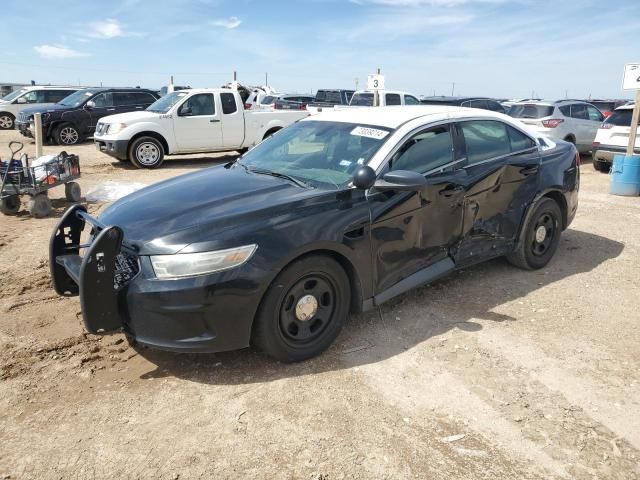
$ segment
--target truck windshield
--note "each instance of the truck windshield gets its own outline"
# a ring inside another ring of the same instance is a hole
[[[1,100],[6,102],[10,102],[17,98],[19,96],[28,91],[28,89],[19,89],[15,91],[14,91],[3,97],[2,98]]]
[[[311,121],[300,121],[271,136],[244,155],[240,160],[241,164],[251,170],[266,170],[298,179],[318,187],[338,188],[351,181],[353,173],[359,166],[367,164],[375,153],[387,139],[391,130],[383,127],[337,122]]]
[[[374,98],[374,93],[355,93],[351,100],[350,105],[361,106],[373,106]]]
[[[78,107],[86,100],[90,97],[94,95],[95,91],[80,90],[76,92],[69,95],[61,100],[58,104],[65,106],[74,107]]]
[[[167,113],[175,104],[188,95],[188,92],[180,91],[174,92],[164,96],[157,100],[145,110],[156,113]]]

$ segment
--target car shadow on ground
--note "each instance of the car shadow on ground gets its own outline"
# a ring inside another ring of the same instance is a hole
[[[177,155],[175,156],[166,157],[161,167],[160,168],[177,170],[182,169],[189,169],[204,168],[230,162],[239,158],[239,154],[233,152],[225,155],[211,156],[186,157]],[[136,171],[140,170],[130,162],[126,161],[115,161],[110,163],[112,167],[120,169]]]
[[[172,376],[195,382],[220,385],[261,383],[280,379],[343,369],[382,361],[416,346],[430,338],[440,336],[455,328],[471,332],[482,330],[482,324],[475,320],[500,322],[515,321],[519,319],[495,312],[496,307],[521,299],[530,293],[571,276],[589,272],[603,263],[620,255],[624,248],[623,244],[604,237],[576,230],[567,230],[563,235],[560,246],[554,258],[546,268],[536,271],[526,271],[515,268],[503,259],[497,259],[462,270],[435,284],[418,288],[384,304],[380,310],[351,316],[334,345],[325,353],[316,358],[296,364],[282,364],[250,349],[213,354],[178,354],[137,347],[138,353],[155,365],[155,369],[142,375],[142,379],[159,378]],[[548,305],[550,311],[555,305]]]

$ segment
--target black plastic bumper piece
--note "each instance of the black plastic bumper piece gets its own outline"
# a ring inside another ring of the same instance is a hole
[[[66,212],[55,229],[50,241],[50,268],[54,288],[59,295],[80,294],[84,326],[90,333],[102,333],[122,328],[123,324],[118,307],[118,291],[114,287],[114,280],[117,257],[121,249],[123,237],[123,231],[117,226],[103,227],[89,246],[80,245],[80,236],[86,220],[91,219],[86,213],[86,208],[81,205],[75,205]],[[86,247],[83,257],[78,254],[81,247]],[[96,221],[95,229],[99,228]]]

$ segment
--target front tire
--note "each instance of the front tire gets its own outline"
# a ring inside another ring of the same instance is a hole
[[[145,136],[137,139],[132,143],[129,149],[129,159],[133,165],[139,168],[145,168],[152,169],[160,167],[162,165],[164,158],[164,149],[161,143],[154,137]]]
[[[79,130],[73,125],[69,123],[60,125],[56,128],[53,135],[55,142],[59,145],[66,145],[64,146],[76,145],[82,141],[82,137]]]
[[[529,270],[540,269],[547,265],[555,253],[559,244],[562,227],[562,214],[557,202],[550,198],[545,198],[539,202],[525,227],[524,235],[516,251],[507,257],[508,261],[518,267]]]
[[[252,336],[252,345],[268,355],[284,362],[298,362],[318,355],[329,347],[338,335],[349,313],[351,300],[349,280],[344,270],[338,262],[327,256],[314,255],[297,260],[280,273],[269,287],[264,297],[255,320]]]
[[[15,117],[10,113],[6,112],[2,112],[1,114],[0,112],[0,130],[10,130],[14,128],[15,124]]]

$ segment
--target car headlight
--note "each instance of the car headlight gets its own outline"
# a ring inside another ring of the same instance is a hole
[[[212,273],[237,267],[248,261],[257,248],[257,245],[253,244],[224,250],[196,253],[186,253],[170,255],[155,255],[150,258],[156,277],[160,279],[182,278]]]
[[[114,134],[118,133],[127,127],[127,124],[123,123],[117,123],[113,124],[110,124],[106,132],[110,134]]]

